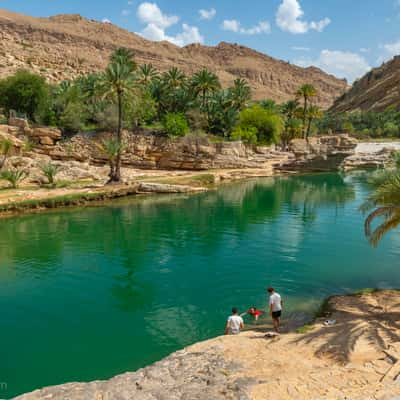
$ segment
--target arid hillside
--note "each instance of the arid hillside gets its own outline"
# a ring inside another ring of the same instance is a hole
[[[338,79],[314,67],[303,68],[275,59],[246,47],[235,44],[221,43],[213,48],[196,44],[181,48],[167,42],[153,42],[111,24],[86,19],[78,15],[61,15],[48,18],[35,18],[0,9],[0,76],[5,76],[21,68],[27,68],[43,75],[50,81],[54,82],[77,77],[83,73],[97,71],[106,65],[110,52],[117,47],[125,47],[134,49],[138,63],[151,63],[161,70],[165,70],[173,66],[177,66],[187,73],[192,73],[205,66],[216,73],[225,87],[236,78],[241,77],[248,80],[253,90],[255,99],[270,98],[280,102],[288,100],[302,83],[313,83],[320,93],[317,101],[320,106],[328,108],[336,98],[343,94],[347,87],[346,81]]]
[[[382,111],[391,106],[395,106],[400,109],[400,56],[396,56],[390,61],[377,68],[373,69],[358,81],[354,83],[353,87],[344,95],[337,100],[331,110],[338,111],[344,111],[367,110]]]

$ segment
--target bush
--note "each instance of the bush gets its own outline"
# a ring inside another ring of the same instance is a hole
[[[32,142],[29,138],[25,138],[23,142],[23,150],[26,152],[31,152],[35,147],[35,143]]]
[[[4,139],[0,139],[0,169],[2,168],[5,163],[5,162],[13,147],[13,144],[11,140],[2,138]]]
[[[22,181],[28,176],[28,173],[24,170],[17,169],[13,169],[11,170],[5,170],[0,172],[0,179],[8,181],[11,184],[12,188],[17,188]]]
[[[399,133],[399,126],[392,122],[387,122],[384,126],[384,134],[390,136],[397,136]]]
[[[242,130],[242,132],[247,131],[247,133],[256,130],[257,139],[257,143],[266,144],[276,143],[279,141],[281,133],[283,129],[283,122],[281,116],[269,110],[266,110],[259,105],[254,105],[251,107],[240,112],[237,128]]]
[[[167,113],[163,120],[163,126],[168,136],[173,137],[181,137],[188,133],[189,129],[188,123],[184,115],[180,113]]]
[[[61,114],[59,118],[59,127],[63,129],[67,133],[75,133],[79,132],[82,128],[85,121],[85,116],[82,104],[78,103],[69,103],[66,107]]]
[[[48,184],[53,185],[55,185],[55,178],[60,169],[61,168],[57,165],[53,164],[50,162],[49,163],[43,164],[39,166],[43,174],[44,174],[48,181]]]
[[[30,120],[36,120],[40,118],[40,114],[46,109],[49,97],[49,89],[44,78],[26,71],[18,71],[14,75],[0,81],[0,105],[8,112],[13,109],[19,113],[24,113]]]
[[[155,100],[151,97],[149,93],[144,93],[137,96],[133,97],[132,101],[128,104],[127,108],[128,108],[125,112],[125,118],[128,123],[128,127],[136,127],[141,126],[146,124],[150,124],[154,121],[157,114],[157,105]]]
[[[252,144],[256,144],[258,140],[257,135],[257,129],[254,127],[244,127],[237,126],[234,130],[231,135],[231,139],[236,140],[240,140],[246,143]]]

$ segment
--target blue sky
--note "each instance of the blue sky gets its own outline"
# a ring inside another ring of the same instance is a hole
[[[240,43],[281,59],[304,66],[315,65],[339,77],[352,81],[374,67],[400,53],[400,0],[219,0],[203,0],[194,2],[189,0],[150,0],[149,2],[136,0],[84,0],[0,0],[0,7],[14,11],[36,16],[48,16],[63,13],[78,13],[86,17],[103,21],[109,21],[153,40],[168,40],[180,46],[193,42],[199,42],[213,46],[221,41]]]

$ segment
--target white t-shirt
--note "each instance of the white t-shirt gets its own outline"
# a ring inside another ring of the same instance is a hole
[[[281,301],[281,297],[278,293],[274,292],[271,296],[270,294],[269,303],[271,307],[272,305],[272,311],[274,312],[281,311],[282,309]]]
[[[240,327],[242,323],[243,325],[243,318],[238,315],[233,315],[229,317],[227,321],[230,335],[231,334],[238,334],[240,331]]]

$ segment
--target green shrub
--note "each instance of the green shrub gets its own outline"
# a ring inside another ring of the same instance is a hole
[[[46,107],[49,99],[49,89],[43,77],[26,71],[18,71],[15,74],[0,81],[0,105],[9,113],[11,109],[24,114],[31,120],[37,120]]]
[[[347,121],[343,123],[342,127],[343,131],[345,131],[347,133],[354,133],[355,130],[353,124],[349,121]]]
[[[257,143],[265,144],[278,143],[283,127],[283,122],[281,116],[263,108],[259,105],[253,105],[253,106],[244,110],[240,113],[237,128],[248,131],[249,129],[257,131]]]
[[[180,137],[184,136],[189,130],[189,126],[187,121],[184,115],[180,113],[167,113],[163,120],[163,126],[168,136],[173,137]]]
[[[399,133],[399,126],[397,125],[393,122],[386,122],[383,129],[384,130],[384,134],[388,136],[397,136]]]
[[[257,135],[257,128],[253,127],[243,127],[237,126],[234,130],[231,135],[231,139],[236,140],[240,140],[246,143],[252,144],[256,144],[258,140]]]
[[[60,166],[54,164],[50,162],[45,164],[41,164],[39,167],[42,172],[48,180],[48,184],[53,185],[55,185],[55,178],[57,174],[60,170]]]
[[[34,149],[35,145],[29,138],[26,138],[23,142],[23,150],[26,152],[30,152]]]
[[[12,188],[17,188],[22,181],[28,176],[28,174],[25,170],[15,169],[11,169],[9,170],[4,170],[0,172],[0,179],[8,181],[11,184]]]
[[[61,114],[59,118],[59,127],[63,129],[66,133],[75,133],[79,132],[82,128],[85,120],[85,115],[82,106],[82,104],[78,103],[69,103],[65,108]]]
[[[2,138],[4,139],[0,139],[0,169],[4,166],[5,162],[13,147],[13,144],[11,140]]]

